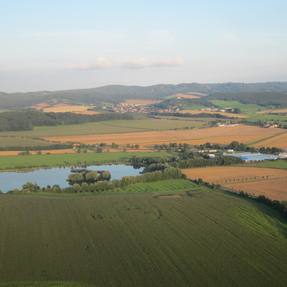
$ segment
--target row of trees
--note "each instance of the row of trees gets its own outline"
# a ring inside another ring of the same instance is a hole
[[[214,158],[207,158],[209,159],[203,158],[196,158],[188,160],[181,160],[174,163],[171,163],[171,165],[176,167],[179,168],[189,168],[196,167],[215,166],[223,166],[237,164],[245,162],[241,159],[236,157],[226,156],[218,156]]]
[[[170,157],[166,158],[155,158],[151,157],[139,158],[134,158],[130,159],[130,163],[136,168],[144,167],[143,173],[157,171],[157,170],[161,171],[171,166],[171,167],[184,169],[185,168],[199,167],[210,166],[222,166],[243,163],[244,161],[240,158],[228,156],[223,156],[219,155],[214,158],[205,158],[204,155],[192,154],[184,154]]]
[[[272,154],[277,154],[283,151],[282,150],[282,149],[275,147],[262,147],[258,148],[236,141],[232,141],[231,143],[227,144],[206,143],[204,144],[194,146],[184,143],[178,143],[160,144],[154,145],[154,148],[159,151],[162,150],[172,152],[177,152],[181,154],[185,154],[194,155],[198,154],[198,150],[207,150],[211,149],[215,150],[220,151],[232,150],[240,152],[256,152]]]
[[[11,147],[9,146],[4,146],[0,147],[0,151],[16,151],[20,150],[25,151],[38,151],[49,150],[68,149],[73,147],[73,145],[68,143],[50,144],[44,145],[26,146],[23,149],[23,146],[17,146],[17,143],[14,144],[16,145]]]

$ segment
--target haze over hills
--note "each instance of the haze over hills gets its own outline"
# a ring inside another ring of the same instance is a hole
[[[234,95],[242,94],[259,93],[256,98],[262,93],[269,96],[272,94],[270,101],[274,100],[276,105],[276,99],[278,96],[281,100],[287,98],[287,82],[274,82],[252,83],[229,83],[209,83],[205,84],[197,83],[184,83],[175,85],[169,84],[161,84],[149,86],[135,86],[111,85],[94,88],[69,90],[51,91],[25,92],[27,93],[10,93],[0,92],[0,109],[22,108],[46,101],[66,101],[75,103],[96,104],[103,101],[112,102],[119,102],[131,98],[156,99],[163,99],[168,96],[178,93],[198,92],[217,97],[221,94],[220,97],[224,97],[229,96],[234,98]],[[247,97],[243,95],[242,98]]]

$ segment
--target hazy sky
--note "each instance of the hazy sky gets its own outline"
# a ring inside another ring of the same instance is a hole
[[[287,80],[287,0],[261,0],[195,0],[100,0],[0,0],[0,91],[20,91],[94,87],[107,84],[137,84],[144,85],[161,83],[242,81],[246,82]]]

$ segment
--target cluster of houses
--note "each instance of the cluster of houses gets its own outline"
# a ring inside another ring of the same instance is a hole
[[[112,108],[113,113],[114,112],[123,113],[140,113],[145,114],[156,113],[173,113],[178,112],[181,110],[177,107],[171,107],[164,109],[160,109],[155,107],[151,105],[132,104],[128,103],[120,103],[116,105]]]
[[[223,109],[215,108],[207,108],[201,109],[202,112],[206,111],[211,112],[216,112],[231,113],[238,113],[239,111],[238,109],[230,107],[227,107]]]

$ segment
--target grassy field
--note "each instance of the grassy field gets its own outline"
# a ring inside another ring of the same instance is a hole
[[[95,285],[83,283],[79,283],[59,282],[47,282],[43,281],[45,282],[13,282],[0,284],[0,287],[96,287]]]
[[[59,136],[72,135],[81,135],[119,133],[133,132],[146,131],[161,130],[178,129],[196,127],[200,127],[206,124],[205,120],[200,121],[164,119],[160,119],[144,118],[146,119],[130,120],[115,120],[71,125],[54,126],[38,127],[31,131],[5,132],[0,133],[0,136],[14,136],[37,137]]]
[[[180,105],[183,110],[197,110],[206,109],[207,107],[203,105],[196,104],[190,103],[183,103],[185,104]]]
[[[172,193],[170,194],[177,192],[187,191],[194,186],[191,182],[186,180],[180,179],[172,179],[170,180],[164,180],[156,182],[152,182],[140,183],[133,184],[121,189],[118,189],[117,192],[121,192],[126,193],[126,192],[131,193],[152,192],[161,193]]]
[[[93,196],[49,197],[30,195],[4,195],[0,197],[0,282],[34,282],[63,281],[88,283],[103,287],[134,286],[180,287],[205,286],[286,286],[287,282],[286,272],[287,264],[287,223],[274,211],[263,205],[225,193],[196,186],[191,183],[184,184],[191,192],[176,197],[171,195],[159,196],[152,192],[105,194]],[[149,186],[150,192],[166,189],[162,183],[154,183]],[[21,283],[7,286],[70,286],[61,284],[57,285],[40,284],[26,285]],[[174,195],[178,195],[178,186],[182,186],[183,181],[178,181]],[[134,191],[138,191],[138,185],[134,185]]]
[[[260,106],[255,104],[244,104],[237,101],[229,100],[212,100],[211,102],[216,106],[220,108],[237,108],[243,113],[247,114],[251,114],[263,109],[264,108]]]
[[[41,140],[43,139],[32,138],[20,136],[12,136],[14,135],[8,136],[1,136],[0,134],[0,148],[8,148],[17,146],[18,147],[22,147],[24,148],[28,146],[28,147],[43,146],[47,146],[51,145],[51,143],[47,141]]]
[[[273,161],[267,160],[269,161],[264,161],[256,163],[248,164],[246,165],[251,166],[267,168],[274,168],[283,169],[287,169],[287,160],[277,160]]]
[[[119,162],[134,156],[141,157],[146,157],[150,156],[155,157],[164,157],[169,155],[165,152],[113,152],[108,153],[92,153],[70,154],[31,155],[27,156],[6,156],[0,158],[0,170],[20,169],[27,168],[47,167],[60,166],[64,166],[73,165],[81,163],[92,164],[98,164],[115,162]]]

